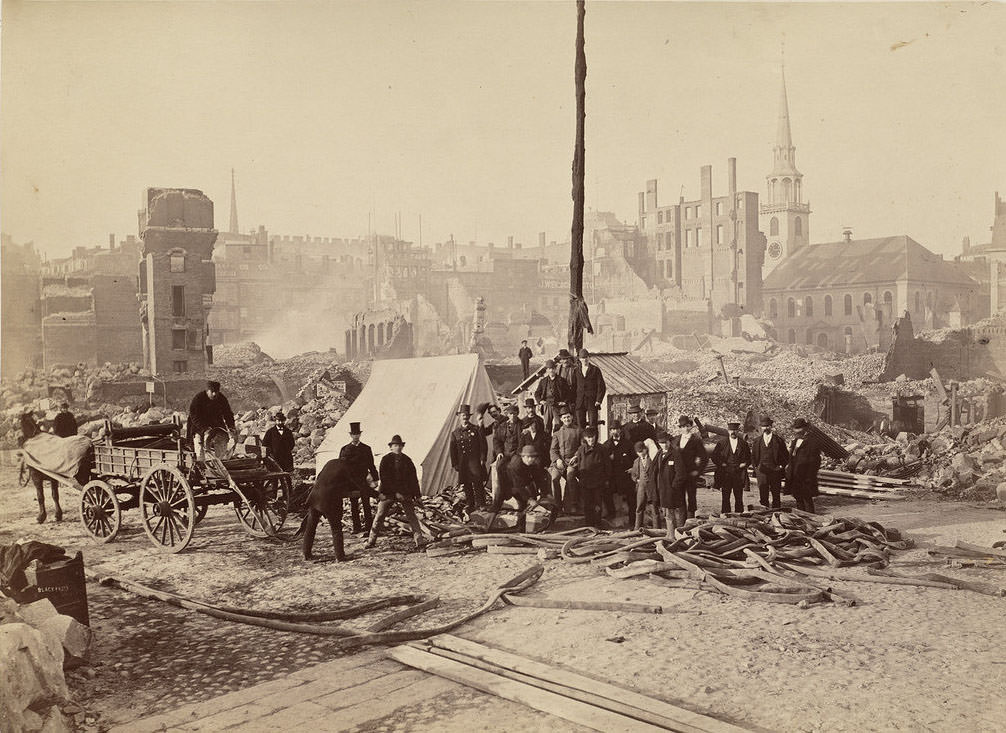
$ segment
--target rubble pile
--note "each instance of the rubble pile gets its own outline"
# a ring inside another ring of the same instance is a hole
[[[251,342],[240,342],[242,343],[216,345],[213,349],[213,365],[226,368],[243,367],[264,363],[271,364],[275,362],[269,355],[262,351],[258,344]]]

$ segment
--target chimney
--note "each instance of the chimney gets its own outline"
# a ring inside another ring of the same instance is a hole
[[[538,241],[539,247],[544,248],[546,244],[546,232],[539,232],[538,237]]]
[[[843,236],[845,242],[852,242],[852,236],[853,232],[851,228],[847,227],[843,229]]]
[[[115,234],[110,232],[109,237],[109,249],[114,251],[115,247]]]
[[[646,211],[655,211],[658,205],[657,188],[657,179],[652,179],[647,181],[646,202]]]
[[[700,201],[705,202],[711,201],[712,195],[712,166],[710,165],[701,166],[700,173],[701,188],[700,193]]]
[[[965,257],[969,254],[971,246],[970,240],[970,236],[965,236],[962,240],[962,253]]]
[[[728,188],[730,196],[733,198],[737,190],[736,175],[736,157],[730,157],[727,162],[728,164]]]

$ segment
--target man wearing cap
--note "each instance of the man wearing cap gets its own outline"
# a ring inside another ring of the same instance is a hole
[[[528,429],[531,424],[537,424],[539,432],[544,432],[545,428],[543,419],[536,412],[534,399],[529,397],[524,401],[525,411],[525,415],[521,420],[521,425],[524,430]]]
[[[549,470],[552,480],[552,493],[556,500],[557,506],[572,514],[574,501],[576,497],[576,474],[575,457],[582,440],[582,432],[580,428],[573,425],[573,417],[568,407],[563,407],[560,412],[561,425],[552,436],[550,448],[551,464]],[[566,483],[564,491],[560,482],[564,477]]]
[[[627,410],[629,417],[629,423],[625,426],[626,436],[627,440],[632,443],[640,442],[644,442],[648,439],[655,440],[656,432],[653,424],[644,419],[642,407],[638,403],[630,406]]]
[[[672,444],[672,453],[675,469],[672,483],[674,500],[670,508],[676,509],[682,506],[686,509],[688,518],[694,517],[697,509],[697,478],[704,471],[709,459],[703,442],[693,430],[693,420],[683,414],[678,420],[678,425],[681,430],[680,434]],[[683,522],[674,524],[679,527]]]
[[[274,416],[274,425],[269,428],[263,436],[262,443],[266,456],[274,460],[281,470],[289,473],[293,471],[293,455],[295,440],[291,430],[287,429],[285,416],[282,411],[278,411]]]
[[[770,417],[764,416],[759,420],[762,433],[752,443],[752,464],[755,468],[756,479],[758,483],[761,506],[768,507],[771,495],[771,509],[781,508],[781,490],[784,471],[791,457],[783,440],[773,432],[773,422]]]
[[[582,428],[589,426],[597,427],[598,413],[606,392],[606,386],[600,369],[590,362],[588,349],[580,348],[579,353],[579,364],[573,373],[574,381],[575,406],[578,425]]]
[[[567,384],[562,378],[558,376],[556,364],[552,359],[545,362],[546,373],[539,381],[536,388],[534,397],[541,407],[543,420],[546,431],[551,434],[556,429],[556,425],[559,421],[559,404],[567,401]]]
[[[635,491],[632,480],[629,475],[636,457],[632,445],[624,436],[624,429],[620,422],[613,421],[608,432],[608,439],[604,444],[611,466],[611,476],[608,489],[603,496],[604,501],[605,519],[611,520],[615,518],[614,495],[619,495],[625,500],[628,510],[628,515],[631,520],[635,512]]]
[[[748,467],[751,463],[751,451],[744,436],[740,432],[741,423],[737,422],[727,422],[728,435],[717,443],[712,456],[712,460],[716,467],[714,475],[714,483],[721,493],[721,513],[729,513],[731,504],[730,499],[732,493],[734,501],[734,511],[739,513],[744,510],[743,498],[744,478]]]
[[[531,502],[548,495],[549,479],[548,475],[538,462],[539,457],[537,449],[532,445],[524,445],[518,455],[512,456],[500,473],[499,490],[494,492],[491,514],[486,530],[490,532],[505,499],[513,498],[517,504],[518,508],[516,531],[522,533],[526,531],[526,512]],[[550,509],[553,521],[557,510],[554,506]]]
[[[484,431],[470,422],[471,410],[469,405],[461,404],[458,414],[461,424],[451,433],[450,448],[451,467],[458,473],[458,482],[464,489],[466,500],[466,508],[469,512],[476,508],[481,508],[485,505],[484,489],[487,478],[486,463],[488,449]]]
[[[303,533],[302,548],[304,560],[313,560],[312,551],[318,522],[323,515],[328,522],[331,531],[336,559],[341,562],[350,559],[345,555],[342,522],[345,497],[356,487],[352,468],[347,461],[338,458],[329,460],[318,475],[308,497],[308,510],[302,526]]]
[[[351,506],[351,516],[353,533],[368,532],[372,526],[372,509],[371,505],[372,487],[376,486],[379,477],[371,447],[361,442],[362,431],[360,422],[351,422],[349,432],[352,441],[341,448],[339,458],[346,461],[352,472],[355,489],[349,494]],[[360,515],[361,502],[363,511],[362,523]]]
[[[821,464],[821,452],[816,440],[808,435],[809,423],[803,418],[798,416],[791,425],[795,435],[788,449],[791,457],[786,470],[786,490],[795,498],[797,508],[806,512],[815,513],[813,498],[818,494],[818,474]]]
[[[381,525],[391,506],[395,501],[399,502],[411,527],[416,548],[420,548],[423,543],[423,533],[413,505],[421,499],[420,489],[416,467],[411,458],[402,452],[405,444],[400,435],[395,434],[388,443],[389,452],[384,455],[380,464],[380,481],[378,506],[366,545],[367,549],[375,546]]]
[[[528,379],[530,372],[530,360],[532,356],[532,351],[528,346],[527,339],[521,341],[521,347],[518,353],[518,357],[520,361],[523,372],[523,379]]]
[[[187,438],[192,441],[197,454],[202,458],[206,435],[210,430],[217,428],[225,430],[232,436],[235,432],[235,422],[233,412],[226,397],[220,392],[220,383],[212,380],[207,382],[207,389],[196,394],[190,404],[186,428],[187,432]]]
[[[598,435],[596,427],[590,426],[583,430],[582,442],[578,449],[575,460],[577,468],[577,483],[583,508],[585,521],[588,526],[600,528],[602,496],[607,493],[611,470],[610,460],[605,448],[597,443]]]
[[[502,455],[505,463],[518,452],[520,447],[520,434],[522,429],[518,419],[519,410],[515,403],[505,408],[506,419],[496,425],[493,434],[494,457]]]
[[[77,435],[78,431],[78,425],[74,416],[69,410],[68,402],[64,401],[60,405],[60,411],[56,414],[53,424],[53,433],[58,437],[68,437]]]

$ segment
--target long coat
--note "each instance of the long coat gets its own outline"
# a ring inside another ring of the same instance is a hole
[[[351,468],[355,479],[366,488],[366,478],[369,474],[374,481],[378,480],[379,476],[371,447],[361,441],[359,444],[348,443],[341,448],[339,458],[347,461]]]
[[[684,492],[676,490],[674,486],[677,470],[672,451],[666,452],[660,451],[653,460],[656,480],[657,500],[657,506],[665,508],[684,507]],[[678,503],[675,503],[675,496],[679,496]]]
[[[457,427],[451,434],[450,447],[450,455],[452,467],[458,474],[459,483],[483,482],[487,479],[486,468],[486,462],[488,449],[483,430],[471,423]]]
[[[493,448],[496,455],[503,454],[507,459],[516,454],[520,447],[520,436],[522,427],[519,421],[510,422],[510,420],[506,420],[496,424],[493,433]]]
[[[601,403],[606,393],[606,386],[600,369],[594,363],[587,366],[586,376],[578,365],[572,372],[576,409],[590,409],[596,404]]]
[[[561,402],[569,402],[570,400],[568,385],[567,381],[559,376],[551,378],[547,374],[538,381],[534,396],[537,403],[554,407]]]
[[[818,474],[821,464],[821,450],[813,439],[804,439],[801,445],[797,447],[795,438],[791,443],[789,450],[791,457],[786,470],[786,492],[796,497],[815,497],[818,493]]]
[[[368,488],[355,478],[351,465],[344,459],[339,458],[329,460],[318,475],[309,495],[308,504],[326,516],[334,512],[337,508],[341,511],[341,502],[354,491],[364,491]]]
[[[623,430],[630,443],[634,445],[637,442],[645,442],[646,439],[655,439],[656,430],[653,424],[643,419],[637,422],[631,421],[623,425]]]
[[[262,442],[268,456],[272,457],[283,471],[289,472],[293,471],[293,453],[295,445],[295,441],[292,431],[286,428],[281,433],[276,426],[272,426],[266,431]]]
[[[633,448],[633,443],[623,437],[617,444],[610,438],[603,444],[611,463],[611,488],[615,491],[628,491],[631,487],[631,480],[628,473],[631,469],[636,458]]]
[[[210,428],[216,427],[235,430],[235,422],[233,412],[226,397],[221,393],[217,393],[215,398],[210,398],[204,390],[195,395],[190,404],[187,422],[187,436],[190,440],[194,435],[201,434]]]
[[[577,476],[580,485],[587,489],[604,489],[608,486],[611,470],[610,460],[604,446],[596,443],[592,447],[583,442],[576,453],[577,465]]]
[[[764,438],[761,434],[755,438],[751,447],[752,453],[752,464],[757,472],[774,479],[781,479],[784,470],[790,459],[790,455],[782,438],[773,433],[768,446],[765,446]]]
[[[742,485],[746,467],[751,465],[751,449],[743,436],[737,436],[737,450],[732,450],[729,437],[725,437],[717,443],[711,458],[716,467],[714,478],[715,486],[722,488],[735,488]]]
[[[409,499],[418,499],[420,495],[420,488],[416,468],[411,458],[404,454],[395,454],[389,452],[383,456],[379,467],[381,482],[380,491],[381,497],[392,498],[399,496]]]

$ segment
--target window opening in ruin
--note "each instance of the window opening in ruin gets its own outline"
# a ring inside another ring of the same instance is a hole
[[[868,293],[864,293],[863,302],[864,306],[867,305],[872,304],[872,294]]]
[[[826,333],[823,332],[818,334],[817,340],[817,345],[823,348],[828,348],[829,344],[829,340]]]
[[[188,365],[186,360],[177,360],[173,362],[173,371],[176,373],[184,373],[188,371]]]
[[[172,287],[172,315],[176,317],[184,317],[186,313],[185,304],[185,291],[184,286],[177,285]]]
[[[695,231],[695,247],[702,247],[702,231],[701,227],[697,227]]]
[[[184,350],[186,347],[186,331],[183,329],[172,329],[172,350]]]
[[[770,221],[770,235],[779,235],[779,221],[777,217],[772,217]]]
[[[178,251],[170,253],[170,273],[185,273],[185,257],[183,252],[176,252]]]
[[[723,209],[723,202],[717,202],[715,212],[716,210],[716,215],[722,215]]]
[[[716,244],[723,244],[723,235],[724,229],[723,225],[716,225]]]

